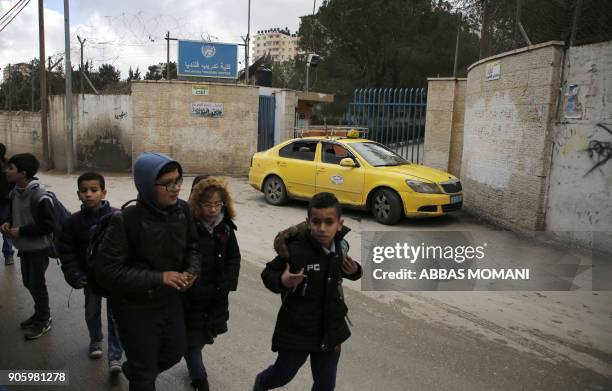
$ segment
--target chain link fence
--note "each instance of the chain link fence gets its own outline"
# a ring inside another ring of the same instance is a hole
[[[569,46],[581,45],[612,40],[612,0],[510,0],[506,1],[494,0],[475,0],[464,3],[463,11],[479,24],[481,36],[480,49],[480,58],[486,57],[518,48],[550,41],[563,41]]]

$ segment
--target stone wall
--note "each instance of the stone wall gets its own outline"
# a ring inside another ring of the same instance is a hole
[[[132,83],[133,125],[132,155],[135,159],[143,151],[153,151],[168,154],[180,161],[186,172],[193,173],[247,175],[251,156],[257,149],[258,91],[256,87],[240,85],[207,83],[208,95],[194,95],[193,87],[198,83],[175,81],[140,81]],[[212,116],[211,103],[216,103],[217,108],[222,107],[222,116]],[[194,107],[199,109],[200,115],[191,113]]]
[[[119,171],[126,171],[131,169],[132,159],[132,100],[130,95],[86,95],[74,94],[73,99],[73,128],[74,132],[73,145],[74,167],[81,169],[89,169]],[[50,126],[52,157],[56,169],[66,170],[66,139],[65,96],[50,96]]]
[[[591,247],[593,236],[592,232],[601,232],[599,243],[594,243],[592,247],[602,247],[607,251],[612,252],[612,40],[608,42],[572,47],[567,51],[564,70],[565,80],[563,87],[564,96],[558,115],[558,123],[555,127],[554,138],[554,146],[546,220],[547,230],[552,231],[565,241],[578,242]]]
[[[27,112],[23,111],[0,111],[0,141],[7,147],[7,157],[19,153],[33,153],[41,162],[43,157],[42,150],[42,138],[40,113]]]
[[[464,186],[465,208],[475,214],[511,229],[532,231],[545,229],[548,180],[550,172],[555,119],[563,54],[563,45],[557,41],[520,49],[482,60],[471,66],[468,72],[461,177]]]
[[[424,164],[450,173],[456,176],[460,176],[461,163],[463,144],[463,132],[464,120],[466,79],[444,78],[428,78],[428,84],[425,138],[424,149]]]

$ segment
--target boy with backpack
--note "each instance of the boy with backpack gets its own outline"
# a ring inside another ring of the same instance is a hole
[[[21,272],[24,286],[28,289],[34,301],[35,313],[29,318],[20,323],[26,340],[35,340],[51,329],[51,318],[49,304],[49,298],[45,278],[45,273],[49,263],[49,254],[53,247],[53,235],[56,228],[56,216],[54,200],[35,176],[39,168],[39,163],[35,156],[28,153],[14,155],[9,159],[6,174],[8,182],[15,184],[15,188],[9,193],[10,203],[8,220],[0,228],[0,232],[8,235],[12,238],[21,262]]]
[[[312,389],[316,391],[331,390],[335,388],[337,367],[340,356],[341,344],[351,336],[345,319],[348,310],[343,297],[342,278],[353,280],[361,279],[362,267],[346,254],[348,246],[343,238],[348,230],[344,229],[340,203],[332,193],[318,193],[311,200],[308,207],[307,229],[298,231],[288,244],[288,257],[280,255],[267,264],[261,275],[264,285],[271,291],[283,295],[272,340],[272,350],[279,353],[275,363],[257,375],[253,390],[260,391],[281,387],[290,382],[309,356],[314,383]]]
[[[103,291],[96,282],[93,271],[94,255],[88,252],[88,248],[94,238],[92,234],[109,220],[113,213],[118,213],[117,209],[111,207],[108,201],[104,200],[107,193],[103,176],[95,172],[86,172],[77,178],[77,196],[82,203],[81,210],[71,215],[64,224],[57,244],[57,248],[62,265],[62,269],[66,282],[75,289],[83,289],[85,297],[85,318],[90,337],[89,352],[89,358],[96,359],[102,357],[102,344],[103,338],[101,314]],[[112,313],[110,305],[107,301],[108,345],[108,355],[109,369],[111,373],[121,372],[121,361],[123,350]]]
[[[192,285],[200,274],[200,255],[197,232],[192,215],[186,202],[178,198],[183,180],[181,165],[167,156],[155,153],[144,153],[135,160],[133,172],[138,198],[136,205],[128,207],[112,217],[97,254],[95,269],[97,282],[107,291],[127,359],[121,368],[129,381],[130,390],[155,390],[155,380],[159,374],[179,362],[186,350],[186,332],[181,294]]]

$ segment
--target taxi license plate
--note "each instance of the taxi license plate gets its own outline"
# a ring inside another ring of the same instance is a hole
[[[462,195],[453,195],[455,196],[451,196],[450,201],[451,204],[461,203],[462,201]]]

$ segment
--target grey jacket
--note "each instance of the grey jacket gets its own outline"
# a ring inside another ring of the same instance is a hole
[[[9,222],[12,227],[19,227],[19,238],[13,240],[14,245],[19,251],[26,252],[32,252],[46,250],[51,246],[52,234],[54,229],[53,202],[42,184],[35,178],[23,190],[15,188],[9,193],[10,203],[10,213]],[[31,207],[36,206],[34,211]]]

